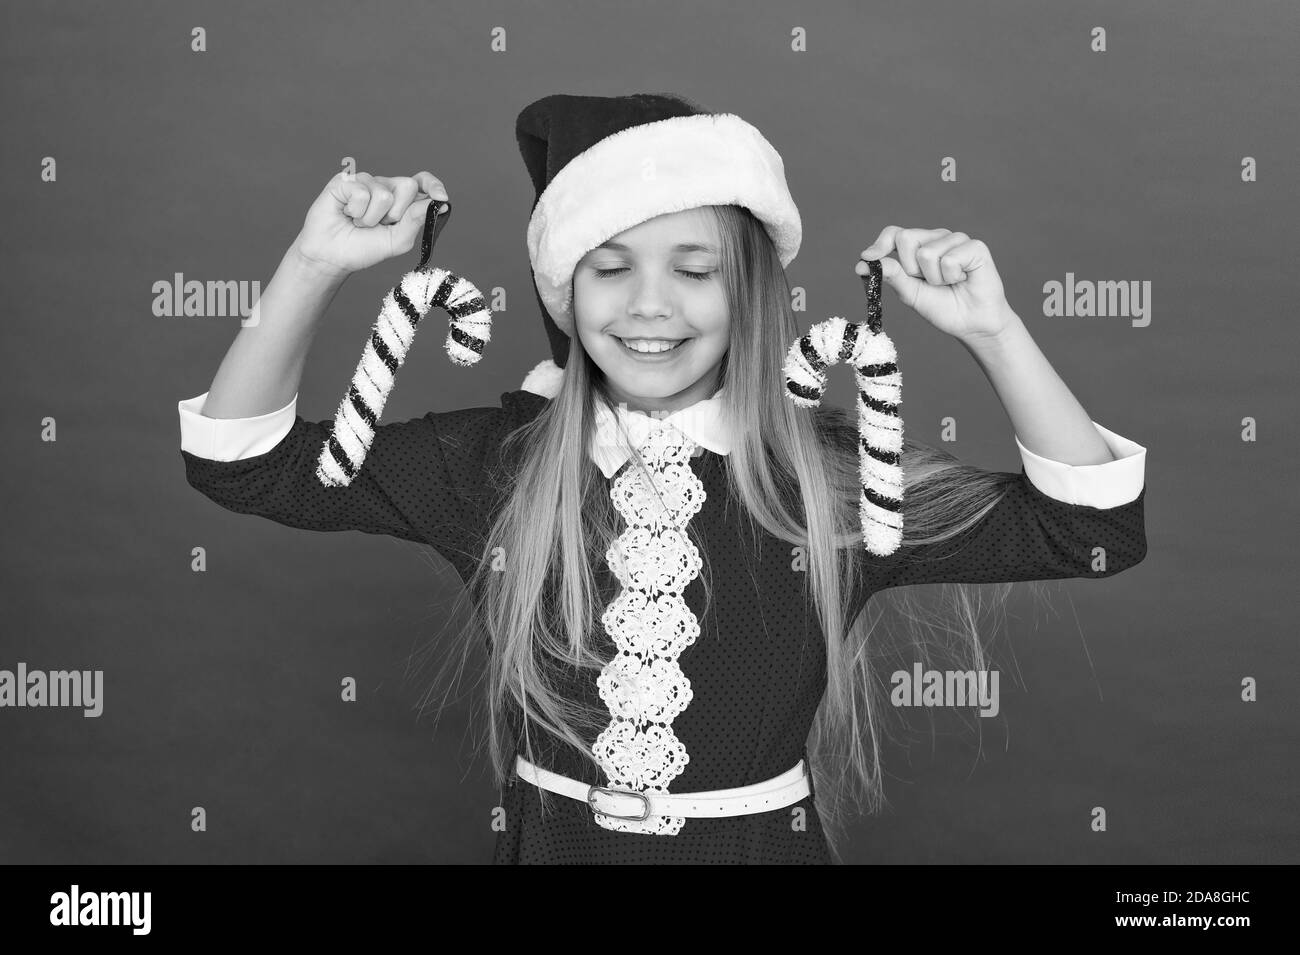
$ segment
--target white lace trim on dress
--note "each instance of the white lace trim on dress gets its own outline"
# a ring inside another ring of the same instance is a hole
[[[611,484],[611,497],[627,526],[607,551],[607,562],[623,588],[604,612],[602,621],[618,650],[597,679],[600,695],[610,710],[611,722],[596,739],[592,751],[603,768],[610,788],[665,793],[690,759],[670,724],[692,701],[691,687],[676,659],[700,634],[699,622],[682,595],[703,566],[700,554],[685,529],[707,498],[703,485],[689,465],[698,445],[669,424],[652,430],[639,450],[651,473],[653,488],[634,462],[623,469]],[[597,824],[614,831],[676,836],[686,820],[682,817],[652,817],[644,822],[594,814]]]

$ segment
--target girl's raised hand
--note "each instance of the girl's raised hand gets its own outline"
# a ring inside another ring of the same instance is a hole
[[[386,177],[360,172],[354,174],[340,173],[333,177],[308,210],[303,227],[294,243],[301,255],[311,264],[327,272],[346,275],[410,251],[420,236],[430,201],[449,203],[449,197],[441,181],[423,170],[410,177]]]
[[[944,229],[906,229],[889,225],[863,253],[854,270],[861,276],[867,273],[867,261],[880,260],[882,279],[892,287],[903,302],[940,330],[963,341],[994,337],[1013,320],[1002,283],[986,244],[963,233]],[[888,258],[889,252],[896,252],[897,260]]]

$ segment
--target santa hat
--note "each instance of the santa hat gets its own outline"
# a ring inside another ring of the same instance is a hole
[[[708,205],[744,205],[764,225],[785,267],[796,257],[802,234],[800,215],[787,186],[781,156],[755,127],[732,113],[713,113],[674,94],[639,93],[613,97],[551,94],[525,106],[516,119],[516,140],[537,193],[527,230],[527,244],[536,292],[553,357],[529,373],[534,386],[558,386],[559,371],[566,364],[573,332],[572,279],[577,263],[590,250],[616,234],[656,216]]]

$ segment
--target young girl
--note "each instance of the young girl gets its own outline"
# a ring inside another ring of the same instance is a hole
[[[1093,423],[1043,357],[1006,301],[987,247],[959,231],[886,228],[865,252],[905,304],[965,345],[989,378],[1012,419],[1023,471],[990,474],[902,436],[897,402],[858,398],[899,437],[903,539],[895,549],[863,549],[857,413],[798,406],[784,395],[786,351],[799,336],[784,269],[796,254],[802,230],[778,153],[752,125],[669,95],[547,96],[522,110],[515,133],[538,194],[526,238],[552,355],[494,407],[464,408],[376,426],[365,463],[346,487],[324,487],[315,466],[334,423],[296,416],[297,385],[315,324],[346,274],[412,249],[430,201],[448,201],[443,185],[427,172],[410,178],[336,177],[320,196],[261,302],[261,325],[241,331],[207,393],[178,403],[188,483],[224,507],[301,528],[386,534],[429,544],[456,566],[488,645],[487,721],[490,758],[506,797],[495,862],[828,862],[842,801],[881,805],[879,739],[887,707],[877,669],[881,636],[866,611],[870,596],[917,583],[976,584],[1114,575],[1144,559],[1144,448]],[[969,659],[982,666],[972,595],[958,587],[955,620]]]

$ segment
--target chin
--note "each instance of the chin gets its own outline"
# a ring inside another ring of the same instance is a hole
[[[641,378],[629,377],[624,375],[614,376],[606,375],[607,381],[623,392],[643,398],[654,399],[662,399],[671,397],[690,387],[696,379],[690,378],[667,380],[662,376],[658,375]]]

